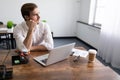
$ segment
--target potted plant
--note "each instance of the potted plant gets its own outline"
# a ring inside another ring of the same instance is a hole
[[[7,24],[8,32],[13,32],[13,25],[14,25],[12,21],[8,21]]]
[[[14,24],[13,23],[12,21],[8,21],[7,24],[7,28],[10,29],[12,28]]]
[[[42,20],[42,22],[46,23],[47,21],[46,20]]]

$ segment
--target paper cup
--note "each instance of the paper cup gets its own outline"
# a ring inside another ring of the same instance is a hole
[[[89,54],[88,58],[89,62],[94,62],[96,57],[97,51],[94,49],[90,49],[88,50]]]

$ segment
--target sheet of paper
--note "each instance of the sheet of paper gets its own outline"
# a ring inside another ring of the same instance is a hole
[[[73,56],[78,56],[83,57],[87,57],[88,53],[88,51],[77,49],[73,48],[72,50],[73,54]]]

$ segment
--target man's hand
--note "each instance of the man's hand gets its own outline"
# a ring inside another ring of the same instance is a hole
[[[24,44],[28,50],[30,50],[32,45],[32,41],[33,33],[35,30],[35,28],[37,24],[36,22],[30,19],[31,20],[27,20],[26,23],[29,29],[26,37],[23,43],[24,43]]]
[[[26,23],[29,28],[29,31],[34,31],[35,30],[35,26],[38,24],[32,20],[27,20]]]

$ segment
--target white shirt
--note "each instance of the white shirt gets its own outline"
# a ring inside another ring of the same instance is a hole
[[[41,45],[45,46],[48,50],[51,50],[53,47],[53,40],[51,32],[49,27],[48,24],[40,22],[36,27],[35,32],[34,30],[32,41],[33,41],[32,44],[34,46]],[[27,27],[26,22],[22,22],[22,23],[16,26],[15,27],[13,31],[13,35],[16,41],[17,47],[20,51],[23,51],[28,52],[27,48],[26,47],[23,42],[27,35],[28,29],[28,25]]]

